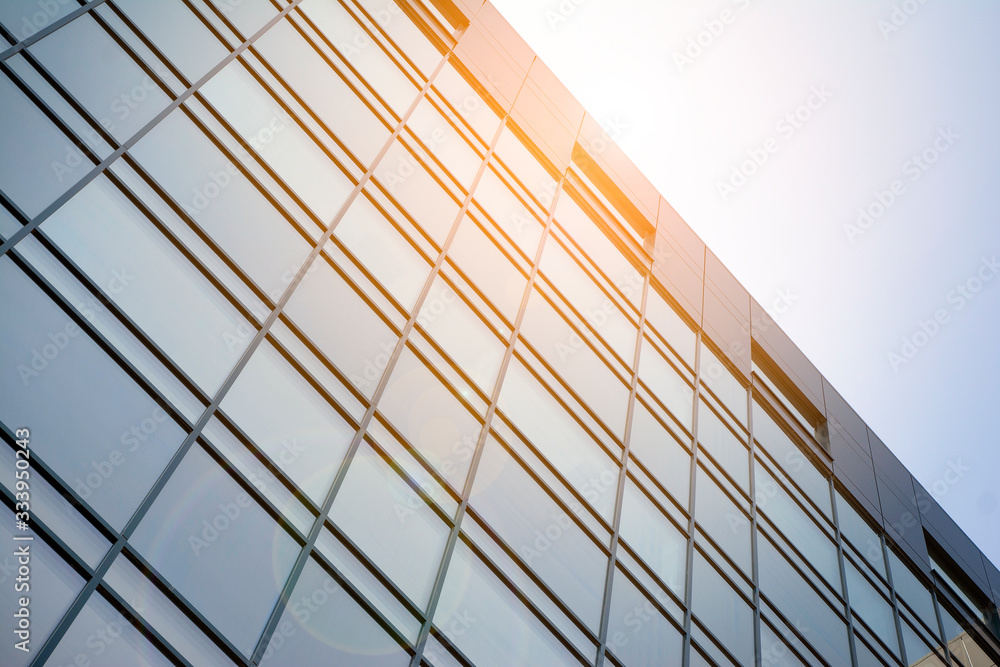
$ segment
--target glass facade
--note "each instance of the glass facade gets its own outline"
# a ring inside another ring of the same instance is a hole
[[[591,118],[559,112],[559,89],[488,3],[354,0],[11,0],[0,4],[0,431],[5,446],[2,574],[3,665],[620,665],[944,665],[995,666],[996,602],[945,560],[921,565],[835,475],[823,426],[764,369],[734,363],[732,342],[684,308],[682,296],[661,275],[664,239],[655,220],[644,228]],[[17,545],[30,546],[30,624],[18,626],[19,609]]]

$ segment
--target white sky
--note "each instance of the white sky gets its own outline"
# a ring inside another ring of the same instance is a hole
[[[597,120],[625,126],[617,141],[634,162],[765,308],[785,293],[793,304],[777,321],[819,369],[915,475],[994,563],[1000,563],[1000,493],[996,481],[1000,466],[996,420],[1000,390],[1000,279],[982,260],[1000,257],[1000,235],[995,200],[1000,184],[1000,5],[986,0],[952,3],[929,0],[831,0],[801,3],[784,0],[641,1],[622,0],[492,0],[495,5]],[[736,167],[771,140],[768,160],[731,193],[720,191]],[[895,180],[897,195],[868,229],[849,228],[863,206],[878,214],[878,192],[889,190]],[[981,272],[990,277],[970,299],[953,290]],[[804,122],[781,122],[820,89],[812,110]],[[922,336],[920,325],[940,310],[943,323],[932,336]],[[903,357],[903,337],[922,344],[910,360]],[[704,46],[686,61],[679,58],[699,35]],[[927,149],[931,164],[912,161]]]

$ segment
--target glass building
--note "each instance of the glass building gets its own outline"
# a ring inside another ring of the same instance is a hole
[[[586,113],[487,1],[439,0],[3,0],[0,5],[0,427],[3,442],[0,601],[2,666],[267,665],[488,665],[991,666],[1000,657],[1000,574],[777,326],[613,143],[610,129]]]

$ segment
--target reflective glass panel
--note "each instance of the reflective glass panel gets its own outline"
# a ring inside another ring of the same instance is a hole
[[[677,595],[682,595],[685,567],[687,540],[678,528],[674,526],[633,481],[627,480],[622,507],[620,529],[621,537],[664,583]]]

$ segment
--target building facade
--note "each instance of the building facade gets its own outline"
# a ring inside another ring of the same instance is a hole
[[[1000,654],[1000,574],[615,146],[611,120],[589,117],[488,2],[446,0],[7,0],[0,5],[0,426],[3,442],[2,665],[427,665],[727,665],[992,666]]]

